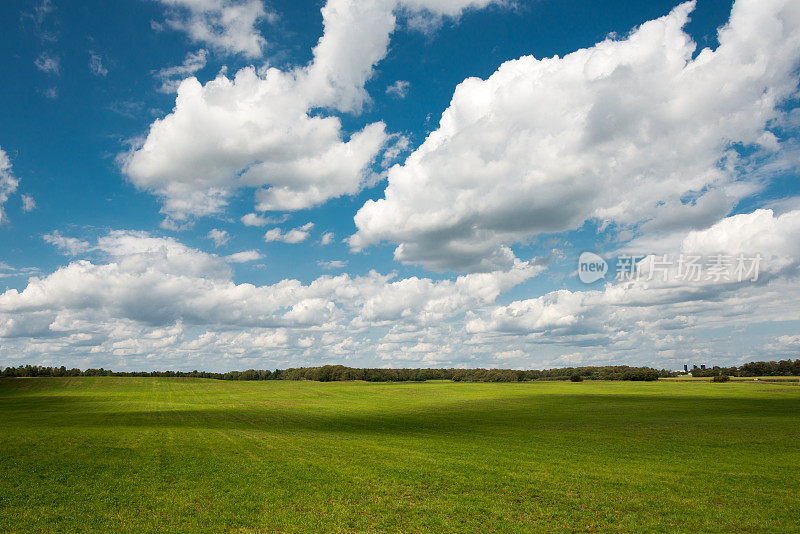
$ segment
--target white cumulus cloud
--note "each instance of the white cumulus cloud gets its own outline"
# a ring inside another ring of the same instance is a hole
[[[257,261],[264,258],[262,254],[256,250],[248,250],[229,255],[224,258],[227,261],[233,263],[244,263],[248,262]]]
[[[800,320],[796,302],[800,295],[796,282],[800,269],[800,210],[777,214],[766,209],[729,217],[705,230],[686,233],[681,245],[673,252],[762,254],[762,272],[757,281],[673,280],[648,279],[645,262],[641,279],[608,283],[600,290],[550,292],[540,297],[497,303],[502,294],[542,272],[543,266],[517,260],[511,270],[469,274],[443,280],[378,274],[322,276],[308,283],[287,279],[267,286],[233,282],[230,264],[260,256],[255,250],[221,257],[194,249],[175,240],[132,231],[112,231],[91,245],[99,260],[75,260],[45,276],[34,272],[23,290],[9,289],[0,295],[0,359],[56,357],[58,361],[152,367],[152,361],[185,369],[202,366],[265,367],[337,362],[369,366],[380,360],[388,365],[531,366],[620,363],[647,364],[676,368],[688,360],[723,363],[751,357],[755,349],[782,358],[797,345],[797,331],[750,333],[736,337],[736,329],[778,322],[785,324]]]
[[[638,266],[639,275],[629,280],[613,280],[600,290],[584,291],[557,290],[536,298],[519,300],[473,315],[464,326],[471,335],[502,335],[522,342],[567,347],[593,346],[604,349],[610,359],[618,358],[626,353],[652,351],[654,359],[662,359],[662,365],[691,356],[691,348],[704,347],[708,355],[725,359],[724,343],[696,341],[705,329],[740,327],[775,321],[797,321],[800,316],[793,303],[800,295],[796,282],[800,269],[800,210],[776,216],[771,210],[757,210],[753,212],[727,217],[705,230],[687,232],[678,248],[664,253],[670,253],[666,276],[654,269],[653,256],[642,259]],[[727,275],[718,279],[706,268],[698,277],[679,277],[678,253],[697,257],[706,263],[717,255],[724,255],[732,261]],[[747,269],[752,267],[751,258],[762,257],[757,272],[749,272],[740,280],[735,275],[735,260],[740,255],[748,260]],[[729,347],[730,352],[735,354],[736,348]]]
[[[256,28],[259,22],[272,16],[265,8],[261,0],[160,0],[160,2],[169,8],[170,12],[165,22],[170,28],[185,32],[193,42],[206,44],[222,52],[233,54],[242,54],[248,57],[260,57],[267,42]]]
[[[681,4],[668,15],[640,26],[624,39],[610,39],[562,57],[539,59],[529,56],[506,62],[486,80],[469,78],[459,85],[437,128],[403,163],[390,169],[384,198],[367,202],[355,216],[357,231],[350,243],[357,250],[382,241],[396,242],[395,259],[436,269],[491,270],[513,261],[509,246],[535,235],[577,229],[587,220],[631,226],[656,216],[671,217],[673,226],[706,226],[727,213],[738,198],[754,189],[737,183],[736,146],[754,147],[767,152],[776,149],[776,138],[766,128],[779,116],[778,105],[797,90],[796,68],[800,59],[800,4],[787,0],[739,0],[734,4],[729,23],[720,30],[717,50],[705,49],[693,57],[696,46],[683,30],[695,3]],[[709,198],[686,204],[685,197],[704,197]]]
[[[424,359],[441,349],[430,342],[426,328],[437,328],[468,310],[492,304],[499,294],[542,271],[537,265],[520,261],[511,271],[461,276],[454,280],[400,279],[372,272],[365,276],[323,276],[307,284],[287,279],[271,285],[235,284],[228,262],[255,256],[252,251],[222,258],[186,246],[170,238],[155,237],[142,232],[114,231],[98,239],[93,247],[105,261],[76,260],[46,276],[30,278],[24,290],[9,289],[0,295],[0,358],[7,359],[20,355],[57,356],[60,361],[73,361],[88,354],[107,363],[131,356],[145,362],[153,357],[166,364],[193,365],[192,360],[265,358],[266,347],[275,351],[271,357],[287,362],[299,358],[312,359],[323,350],[331,357],[340,357],[357,350],[374,357],[377,343],[370,340],[369,327],[392,331],[386,343],[418,333],[417,356]],[[404,327],[406,335],[395,330]]]
[[[332,198],[354,194],[373,179],[370,167],[393,138],[386,133],[383,121],[368,124],[355,133],[345,134],[339,117],[312,112],[319,108],[358,113],[369,98],[363,86],[372,75],[375,65],[386,55],[390,36],[396,25],[395,11],[424,10],[454,16],[467,8],[485,6],[490,0],[462,0],[449,2],[393,0],[330,0],[322,9],[324,33],[313,50],[313,59],[306,65],[287,70],[243,68],[231,78],[221,75],[204,85],[194,78],[186,78],[178,87],[174,111],[153,123],[143,143],[122,159],[123,171],[136,186],[164,198],[164,212],[177,220],[221,212],[236,189],[255,188],[258,211],[292,211],[319,205]],[[205,1],[169,0],[172,4],[195,8],[220,2]]]
[[[300,243],[308,239],[310,235],[310,230],[314,227],[314,223],[311,222],[296,228],[291,229],[284,233],[280,228],[273,228],[267,231],[264,236],[264,240],[267,242],[282,242],[292,244]]]
[[[6,217],[3,206],[11,195],[15,193],[19,184],[19,180],[12,174],[12,165],[10,159],[4,150],[0,147],[0,224],[6,221]]]
[[[260,216],[254,213],[249,213],[240,218],[240,220],[245,226],[256,227],[262,227],[271,224],[276,224],[284,222],[288,219],[287,215],[279,217],[272,217]]]

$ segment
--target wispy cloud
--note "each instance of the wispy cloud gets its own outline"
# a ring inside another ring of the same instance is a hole
[[[163,68],[155,73],[155,77],[162,83],[158,89],[161,93],[173,93],[177,91],[178,87],[182,81],[204,68],[207,62],[207,52],[204,48],[195,52],[191,52],[186,55],[184,62],[180,65]]]
[[[41,272],[39,268],[35,267],[22,267],[20,268],[14,267],[4,262],[0,262],[0,278],[21,277],[26,277],[36,275]]]
[[[44,241],[53,245],[66,255],[75,256],[91,251],[94,248],[87,242],[77,238],[63,236],[58,230],[54,230],[54,231],[43,236]]]
[[[60,60],[58,56],[52,55],[46,52],[42,52],[36,59],[34,62],[35,66],[42,72],[53,75],[58,75],[60,72]]]
[[[403,80],[397,80],[386,88],[386,94],[402,99],[406,97],[410,88],[410,82]]]
[[[207,233],[207,238],[212,240],[217,248],[225,244],[230,240],[230,236],[228,232],[224,230],[212,229]]]
[[[28,212],[33,211],[36,207],[36,203],[32,196],[26,194],[22,194],[21,196],[22,208],[24,212]]]
[[[322,268],[327,270],[342,269],[348,266],[348,261],[344,260],[329,260],[331,261],[318,260],[317,265]]]
[[[19,184],[19,179],[15,177],[12,171],[12,165],[10,159],[4,150],[0,147],[0,224],[5,222],[6,217],[3,208],[3,206],[10,196],[15,193]]]
[[[108,72],[107,68],[104,64],[102,57],[98,54],[92,51],[89,51],[89,67],[92,73],[96,76],[103,77],[107,76]]]
[[[334,238],[335,238],[335,234],[331,232],[326,232],[321,236],[320,241],[320,245],[326,246],[333,242]]]

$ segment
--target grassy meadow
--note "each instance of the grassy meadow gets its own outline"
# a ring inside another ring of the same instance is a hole
[[[800,513],[800,386],[791,384],[682,382],[378,383],[327,383],[291,381],[235,382],[202,379],[80,377],[0,379],[0,530],[15,532],[63,531],[170,532],[335,532],[706,531],[797,532]]]

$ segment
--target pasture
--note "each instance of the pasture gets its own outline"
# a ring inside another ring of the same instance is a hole
[[[73,378],[0,379],[0,530],[14,532],[75,531],[160,532],[392,532],[649,531],[797,531],[800,508],[800,387],[794,384],[681,382],[392,383],[279,381],[235,382],[203,379],[78,377]]]

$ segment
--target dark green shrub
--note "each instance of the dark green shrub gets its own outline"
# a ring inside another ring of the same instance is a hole
[[[583,381],[583,377],[579,374],[574,374],[570,376],[570,381],[575,382],[581,382]]]
[[[730,381],[730,377],[727,375],[717,375],[712,378],[712,382],[720,382],[718,383],[726,382]]]

